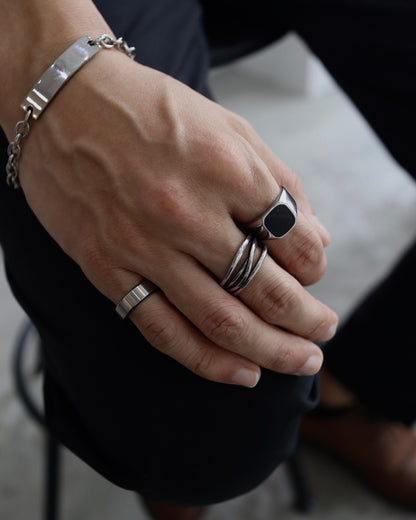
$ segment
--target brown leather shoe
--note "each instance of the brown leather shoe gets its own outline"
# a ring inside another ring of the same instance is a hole
[[[352,468],[356,474],[372,488],[385,498],[401,506],[416,509],[416,437],[410,428],[401,423],[371,418],[362,406],[355,406],[340,413],[325,413],[313,412],[303,417],[300,432],[300,438],[328,452]]]

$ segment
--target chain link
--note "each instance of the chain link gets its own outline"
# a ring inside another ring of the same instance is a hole
[[[103,34],[98,38],[90,40],[90,45],[97,45],[102,48],[110,49],[115,48],[121,52],[127,55],[129,58],[134,59],[135,57],[135,47],[129,47],[125,40],[121,37],[115,39],[107,34]]]
[[[7,151],[8,159],[6,166],[6,178],[7,184],[15,189],[20,188],[18,163],[22,153],[21,142],[24,139],[29,135],[30,127],[29,120],[33,112],[33,106],[28,106],[24,120],[18,122],[15,127],[15,136],[13,141],[9,143]],[[127,55],[131,59],[135,58],[135,47],[129,47],[125,40],[122,37],[115,39],[109,35],[103,33],[99,38],[90,40],[89,45],[96,45],[101,48],[110,49],[114,48]]]
[[[18,164],[21,154],[21,140],[28,136],[30,128],[29,120],[33,111],[32,107],[28,107],[24,120],[18,122],[15,127],[15,139],[9,145],[7,151],[8,157],[8,161],[6,166],[7,182],[8,185],[16,189],[20,187],[18,176],[19,176],[18,169]]]

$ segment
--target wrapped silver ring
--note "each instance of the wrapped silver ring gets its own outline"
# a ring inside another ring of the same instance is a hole
[[[146,298],[151,294],[157,290],[157,286],[148,280],[144,280],[144,281],[136,286],[127,293],[119,302],[116,306],[115,310],[121,316],[124,320],[130,312]]]
[[[235,255],[227,272],[227,273],[219,285],[232,294],[236,294],[243,290],[253,279],[258,272],[267,254],[267,247],[262,243],[260,247],[261,251],[256,261],[254,261],[256,254],[257,247],[259,246],[257,239],[254,235],[248,235],[243,242]]]
[[[297,220],[297,205],[294,199],[283,186],[279,195],[265,214],[255,219],[249,224],[246,227],[255,235],[258,240],[267,240],[281,238],[288,234],[295,225]]]

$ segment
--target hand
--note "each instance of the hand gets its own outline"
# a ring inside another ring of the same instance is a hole
[[[311,374],[319,371],[323,355],[313,341],[328,339],[334,334],[337,320],[333,312],[310,295],[301,285],[317,282],[326,269],[324,247],[329,241],[327,231],[313,224],[313,214],[298,177],[276,158],[267,148],[246,121],[166,75],[132,62],[117,52],[103,51],[72,78],[32,129],[20,165],[22,186],[29,204],[48,232],[81,267],[88,278],[101,292],[115,303],[144,277],[155,283],[161,291],[150,296],[131,313],[130,318],[151,344],[201,376],[215,381],[255,386],[260,374],[260,366],[284,373]],[[235,223],[247,223],[269,206],[284,185],[299,203],[298,223],[286,237],[269,243],[270,255],[253,281],[237,298],[224,291],[219,284],[244,236]]]

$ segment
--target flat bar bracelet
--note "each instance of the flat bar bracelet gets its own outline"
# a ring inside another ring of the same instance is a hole
[[[35,120],[39,118],[50,102],[64,85],[80,68],[103,48],[109,49],[115,48],[134,60],[135,55],[135,47],[129,47],[123,38],[115,39],[106,34],[104,34],[95,40],[85,34],[64,51],[44,73],[27,94],[21,105],[26,114],[25,119],[18,122],[15,128],[15,140],[8,145],[8,161],[6,166],[7,184],[17,189],[20,185],[19,181],[18,162],[21,155],[21,140],[28,136],[30,128],[29,120],[31,116]]]
[[[45,71],[41,77],[28,93],[20,106],[26,111],[30,106],[33,109],[32,114],[33,119],[38,119],[51,100],[69,79],[89,60],[100,51],[99,45],[90,45],[91,38],[85,35],[80,38],[61,54],[53,64]]]

